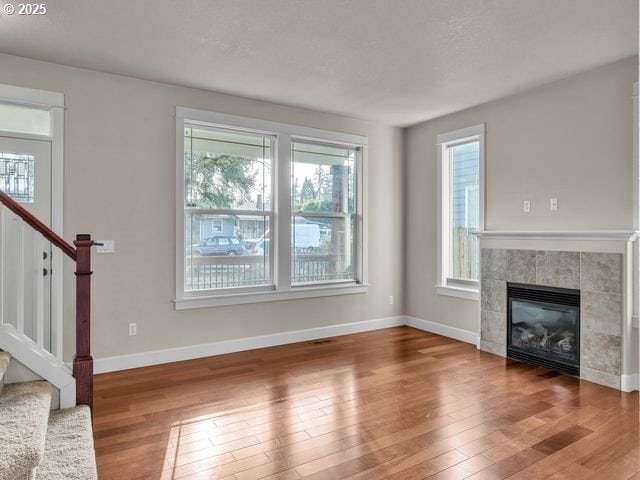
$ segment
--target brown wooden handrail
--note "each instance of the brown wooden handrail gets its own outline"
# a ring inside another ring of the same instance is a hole
[[[27,224],[40,233],[48,240],[73,260],[76,261],[76,249],[62,238],[25,208],[4,192],[0,190],[0,203],[4,204],[7,208],[23,219]]]
[[[76,263],[76,352],[73,362],[73,375],[76,380],[76,403],[80,405],[87,405],[92,408],[93,402],[93,362],[90,345],[91,285],[91,247],[95,244],[90,235],[77,235],[73,247],[25,208],[0,189],[0,202],[59,249]]]

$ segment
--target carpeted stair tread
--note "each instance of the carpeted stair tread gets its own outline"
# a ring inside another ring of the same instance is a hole
[[[37,470],[36,480],[97,480],[97,478],[90,409],[84,405],[73,408],[51,412],[46,439],[45,454],[41,464]]]
[[[0,480],[31,480],[35,469],[41,461],[44,454],[46,433],[51,404],[52,386],[46,382],[38,381],[5,385],[0,400]]]

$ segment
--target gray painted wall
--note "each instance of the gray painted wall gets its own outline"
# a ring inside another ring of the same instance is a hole
[[[93,349],[95,357],[118,355],[393,316],[402,314],[404,216],[402,130],[383,125],[264,102],[58,65],[0,54],[0,83],[57,91],[66,94],[64,225],[65,238],[72,239],[74,234],[89,232],[99,239],[115,239],[116,253],[112,255],[96,255],[94,264]],[[190,107],[369,136],[368,176],[369,202],[369,293],[363,294],[175,312],[173,307],[175,270],[175,105]],[[73,332],[73,274],[66,264],[65,319],[68,332]],[[138,322],[138,336],[128,337],[128,322]],[[66,337],[67,359],[73,350],[72,335]],[[389,304],[390,294],[397,299],[394,305]]]
[[[406,247],[406,311],[408,315],[478,332],[478,302],[442,296],[435,293],[436,275],[437,216],[436,139],[438,134],[482,123],[486,123],[486,228],[497,230],[560,230],[632,229],[632,207],[633,83],[638,79],[638,58],[634,57],[549,84],[532,90],[414,126],[406,129],[406,214],[407,218]],[[559,198],[559,211],[551,212],[548,207],[549,197]],[[524,199],[532,200],[532,213],[526,214],[521,210]]]

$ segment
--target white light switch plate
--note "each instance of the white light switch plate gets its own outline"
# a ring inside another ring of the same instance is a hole
[[[523,203],[523,212],[526,213],[530,213],[531,209],[531,204],[530,200],[524,200]]]
[[[558,199],[556,198],[550,198],[550,210],[553,211],[557,211],[558,209]]]
[[[114,253],[115,251],[115,241],[113,240],[96,240],[97,243],[101,243],[103,245],[99,245],[95,248],[97,248],[97,253]]]

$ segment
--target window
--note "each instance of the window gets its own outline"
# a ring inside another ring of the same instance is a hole
[[[297,141],[292,143],[292,174],[291,197],[293,210],[291,235],[292,239],[293,285],[342,281],[357,281],[355,263],[355,245],[357,221],[355,199],[355,160],[358,152],[357,148],[327,145]]]
[[[474,232],[483,229],[484,186],[484,124],[438,135],[439,197],[439,240],[438,283],[437,288],[439,293],[473,299],[478,299],[479,261],[479,242]]]
[[[0,131],[13,132],[27,134],[45,135],[48,136],[51,134],[51,111],[47,109],[40,109],[26,106],[10,104],[0,104]]]
[[[19,202],[26,203],[34,203],[34,198],[35,183],[34,181],[35,159],[34,155],[4,153],[0,152],[0,189]]]
[[[267,252],[255,252],[251,256],[240,244],[241,232],[236,228],[239,220],[247,217],[258,218],[260,235],[267,234],[272,216],[271,200],[273,136],[243,132],[184,122],[184,180],[185,248],[184,292],[191,292],[273,285],[271,273],[271,258]],[[238,262],[228,257],[247,256],[243,262]]]
[[[367,139],[359,136],[177,107],[177,202],[176,309],[190,308],[353,293],[366,292],[366,243],[363,233],[366,229],[363,205],[364,168]]]

